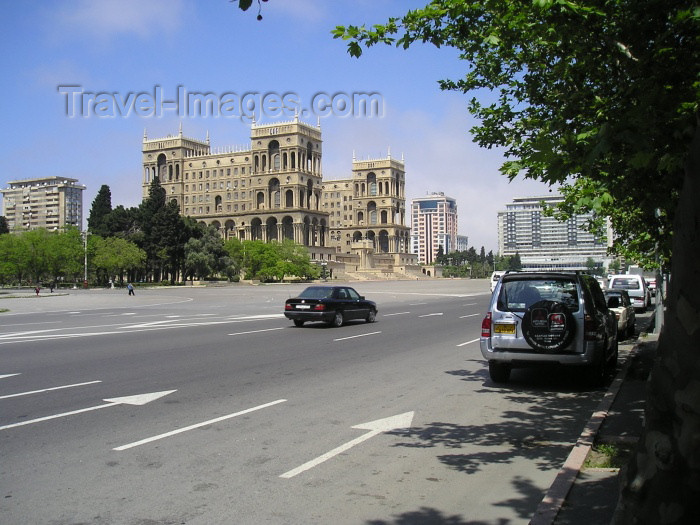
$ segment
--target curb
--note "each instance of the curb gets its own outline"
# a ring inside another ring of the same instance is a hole
[[[611,407],[627,375],[630,364],[638,348],[637,343],[627,356],[623,365],[586,425],[564,464],[552,483],[545,496],[538,506],[528,525],[552,525],[556,518],[581,469],[583,464],[593,445],[597,434]]]

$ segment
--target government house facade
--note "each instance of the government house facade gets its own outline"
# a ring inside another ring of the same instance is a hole
[[[333,269],[336,276],[350,273],[374,276],[394,277],[417,272],[416,257],[410,253],[410,230],[406,223],[404,161],[390,158],[353,161],[351,178],[324,181],[322,173],[322,141],[320,125],[313,126],[296,119],[267,125],[252,123],[250,146],[212,149],[208,133],[205,140],[184,137],[181,126],[177,136],[149,139],[144,132],[142,152],[143,166],[142,191],[146,199],[152,181],[157,175],[169,201],[178,203],[182,214],[217,229],[224,239],[275,241],[288,239],[307,247],[312,259]]]

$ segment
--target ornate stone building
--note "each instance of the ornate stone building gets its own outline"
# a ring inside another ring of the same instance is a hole
[[[252,123],[250,146],[216,149],[211,149],[209,135],[204,141],[183,136],[181,127],[177,136],[143,140],[143,197],[147,197],[150,183],[157,174],[169,200],[177,201],[183,214],[205,224],[215,226],[224,238],[271,241],[289,239],[307,247],[313,260],[330,263],[337,275],[352,271],[362,271],[390,273],[403,272],[417,261],[409,252],[410,230],[405,224],[405,179],[404,162],[390,158],[362,161],[353,160],[352,178],[323,181],[321,165],[322,143],[320,126],[312,126],[296,119],[267,125]]]

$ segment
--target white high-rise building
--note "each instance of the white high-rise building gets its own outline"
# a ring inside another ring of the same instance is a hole
[[[457,227],[458,221],[456,200],[446,196],[441,191],[421,198],[417,198],[412,201],[411,212],[411,251],[418,256],[419,262],[423,264],[432,264],[435,260],[441,246],[444,254],[458,250],[457,233]]]
[[[608,244],[606,238],[595,236],[584,229],[585,224],[594,217],[591,213],[575,215],[565,221],[560,221],[553,217],[545,215],[543,205],[550,208],[563,201],[563,197],[557,195],[517,198],[511,203],[506,205],[506,210],[498,212],[498,229],[499,253],[504,256],[520,255],[523,270],[587,270],[587,261],[590,257],[596,263],[607,267],[612,259],[607,254]]]

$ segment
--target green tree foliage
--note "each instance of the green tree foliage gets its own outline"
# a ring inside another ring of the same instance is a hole
[[[35,284],[59,281],[57,280],[74,281],[82,273],[84,257],[84,251],[82,237],[77,228],[69,228],[63,232],[54,231],[50,232],[45,229],[32,230],[14,234],[6,234],[0,235],[0,280],[4,283],[27,284]]]
[[[104,236],[108,236],[110,232],[105,220],[112,211],[111,191],[108,185],[102,185],[93,202],[87,222],[88,226],[88,231],[93,234]]]
[[[500,171],[511,179],[520,175],[562,187],[565,203],[558,209],[562,216],[591,211],[598,217],[588,226],[600,235],[604,217],[611,219],[616,252],[644,264],[658,258],[665,264],[670,261],[672,279],[667,300],[665,324],[657,345],[660,356],[651,375],[644,433],[622,480],[621,496],[614,523],[699,523],[700,465],[697,458],[700,411],[700,364],[696,351],[700,347],[698,266],[700,210],[697,197],[700,192],[700,8],[696,0],[535,0],[524,2],[493,0],[435,0],[424,8],[414,10],[383,25],[336,27],[334,37],[349,40],[349,53],[360,57],[363,45],[392,44],[405,49],[418,42],[454,47],[465,62],[466,75],[461,79],[440,81],[441,87],[473,94],[468,109],[479,123],[471,130],[478,145],[502,148],[507,157]]]
[[[199,279],[205,279],[220,274],[229,275],[228,267],[231,266],[231,261],[227,251],[224,248],[224,242],[218,233],[216,229],[210,226],[204,230],[203,235],[198,238],[192,237],[184,244],[184,256],[185,276],[196,277]]]
[[[229,254],[232,271],[243,272],[245,279],[249,280],[254,279],[264,281],[280,281],[285,278],[315,279],[319,277],[320,271],[318,265],[312,264],[307,249],[303,246],[296,244],[289,240],[279,242],[265,243],[261,241],[240,241],[236,239],[231,239],[224,244],[225,250]]]
[[[146,262],[146,254],[134,243],[118,237],[106,237],[108,238],[94,237],[94,253],[90,260],[91,266],[103,277],[99,280],[104,283],[109,280],[117,281],[123,283],[129,272],[141,267]]]
[[[6,217],[4,216],[0,216],[0,235],[4,234],[9,233],[9,229]]]
[[[469,111],[481,122],[471,130],[478,145],[503,148],[508,158],[500,170],[511,179],[521,175],[563,187],[565,202],[560,211],[565,215],[592,210],[600,217],[610,217],[615,234],[614,247],[620,253],[637,260],[650,257],[658,250],[666,260],[670,257],[673,219],[683,178],[683,164],[697,126],[696,115],[700,95],[698,29],[698,8],[696,0],[594,0],[583,2],[564,0],[536,0],[529,2],[435,0],[423,9],[413,10],[382,25],[337,27],[333,36],[349,40],[348,49],[353,56],[361,56],[363,44],[368,47],[378,43],[392,44],[405,49],[418,42],[459,49],[467,71],[462,79],[440,81],[441,88],[476,94],[469,102]]]

